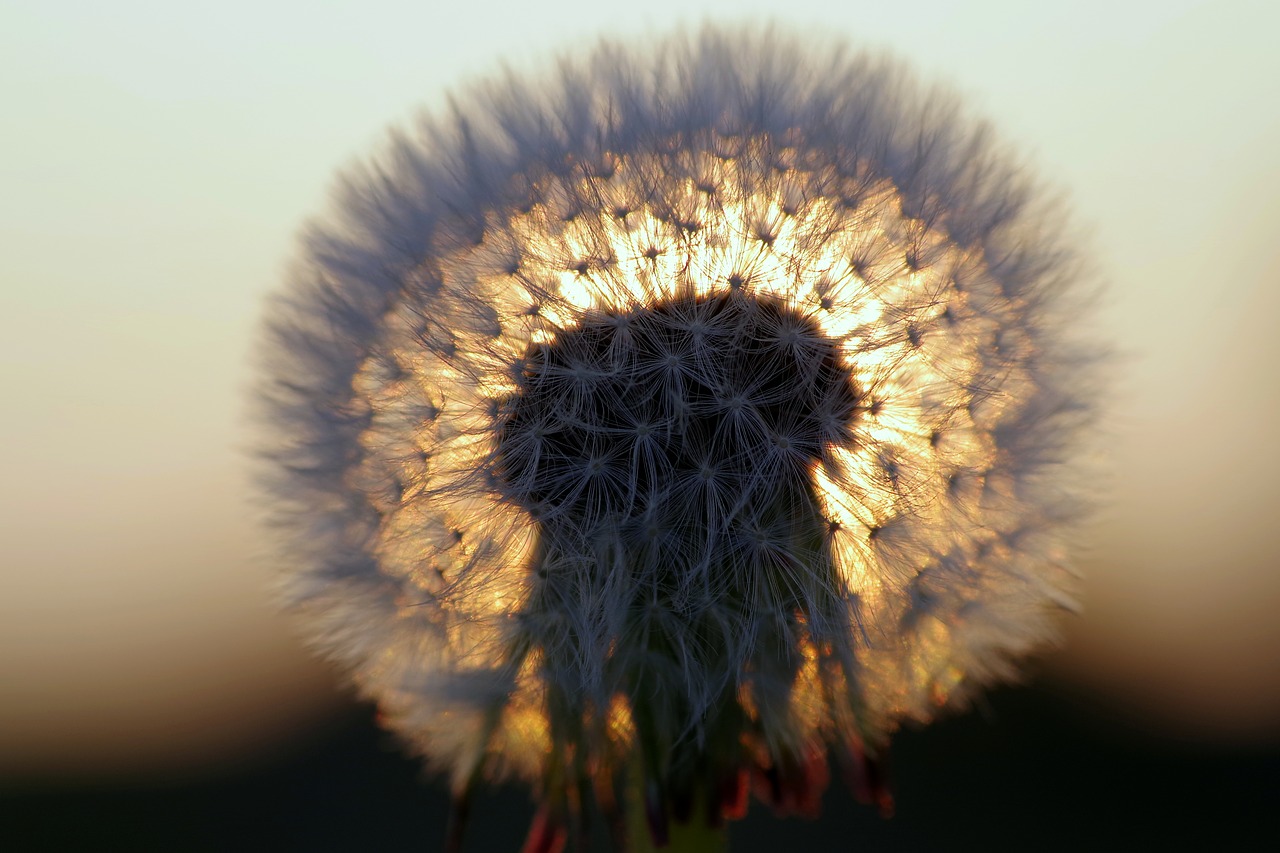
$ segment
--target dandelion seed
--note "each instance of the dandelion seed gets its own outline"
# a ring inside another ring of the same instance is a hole
[[[548,84],[508,82],[472,93],[466,114],[424,123],[417,138],[397,136],[379,164],[347,178],[335,221],[312,227],[293,281],[273,307],[267,408],[276,433],[267,477],[295,556],[289,592],[321,647],[346,665],[388,723],[450,775],[462,805],[480,778],[528,779],[542,803],[527,849],[552,850],[574,833],[590,792],[607,814],[634,791],[656,844],[700,808],[709,825],[743,814],[749,787],[781,813],[815,814],[832,753],[852,771],[856,787],[887,809],[878,760],[903,719],[926,720],[979,685],[1009,675],[1013,658],[1052,636],[1052,610],[1071,599],[1064,529],[1074,504],[1059,471],[1087,406],[1088,360],[1065,341],[1076,266],[1019,175],[935,98],[911,98],[893,66],[764,35],[713,30],[643,52],[607,45]]]

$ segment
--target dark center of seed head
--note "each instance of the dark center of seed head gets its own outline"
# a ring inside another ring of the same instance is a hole
[[[804,485],[829,444],[848,444],[860,396],[837,348],[813,320],[775,300],[730,292],[713,296],[676,298],[622,315],[602,313],[526,352],[523,390],[507,403],[497,445],[496,472],[510,499],[538,513],[584,529],[603,522],[651,526],[657,515],[673,519],[685,532],[734,521],[719,515],[748,513],[774,495]]]

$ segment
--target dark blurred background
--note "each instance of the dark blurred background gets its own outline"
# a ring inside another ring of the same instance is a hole
[[[894,742],[891,768],[897,813],[888,819],[855,801],[837,776],[826,796],[821,820],[778,819],[757,802],[746,819],[731,826],[731,852],[776,851],[1135,850],[1144,849],[1280,850],[1280,743],[1212,744],[1152,731],[1099,706],[1098,701],[1044,679],[1030,686],[998,690],[971,711],[923,729],[904,731]],[[375,724],[370,706],[350,704],[312,734],[268,755],[241,759],[209,773],[51,785],[8,783],[0,794],[0,849],[11,851],[311,851],[371,850],[421,853],[442,850],[449,798],[440,780],[430,778]],[[488,790],[475,803],[464,850],[482,853],[519,850],[533,812],[527,792],[516,787]]]

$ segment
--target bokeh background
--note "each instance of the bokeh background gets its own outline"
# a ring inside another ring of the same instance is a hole
[[[444,106],[450,89],[500,67],[534,68],[557,51],[585,50],[599,34],[632,37],[708,20],[767,20],[889,51],[959,92],[1069,203],[1107,291],[1094,322],[1120,353],[1100,429],[1099,511],[1079,542],[1088,581],[1085,616],[1069,622],[1066,648],[1033,664],[1029,686],[998,691],[969,713],[900,737],[895,755],[899,816],[886,823],[834,786],[821,823],[775,822],[759,808],[734,832],[735,850],[1109,849],[1142,841],[1280,843],[1280,398],[1280,105],[1279,6],[1266,0],[1018,2],[753,2],[523,3],[69,0],[0,0],[0,850],[435,850],[441,845],[443,789],[397,750],[327,668],[310,660],[267,601],[272,560],[248,483],[246,402],[260,303],[280,278],[301,221],[323,211],[335,169],[373,151],[389,124]],[[507,789],[480,804],[470,850],[516,850],[531,810],[525,793]]]

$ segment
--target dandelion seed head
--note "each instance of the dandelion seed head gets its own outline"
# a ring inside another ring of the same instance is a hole
[[[527,777],[558,815],[567,808],[567,779],[604,775],[637,760],[669,804],[701,785],[733,813],[725,780],[745,768],[783,776],[793,804],[814,799],[814,760],[829,748],[873,753],[903,719],[926,720],[976,686],[1012,675],[1015,657],[1052,637],[1052,611],[1072,599],[1065,542],[1074,500],[1060,469],[1086,411],[1088,362],[1063,333],[1078,267],[1019,172],[994,152],[986,135],[934,99],[912,96],[895,66],[833,51],[824,55],[775,36],[711,30],[642,51],[606,45],[550,83],[506,82],[474,91],[467,111],[396,137],[379,164],[347,179],[335,221],[312,227],[293,282],[274,307],[268,409],[279,438],[269,450],[268,484],[292,533],[292,596],[322,647],[345,663],[394,726],[464,787],[480,774]]]

